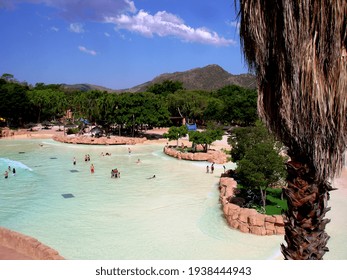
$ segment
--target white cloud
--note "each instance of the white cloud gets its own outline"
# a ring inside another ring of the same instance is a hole
[[[60,29],[54,26],[53,25],[50,29],[53,31],[58,32],[59,30]]]
[[[168,36],[172,36],[186,42],[191,42],[221,46],[237,45],[234,40],[224,38],[214,31],[209,30],[204,27],[192,27],[186,24],[182,19],[175,15],[165,11],[159,11],[153,15],[143,10],[137,11],[134,1],[130,0],[50,0],[0,0],[0,8],[14,6],[19,3],[45,4],[47,6],[52,7],[58,10],[60,16],[64,17],[70,22],[83,22],[90,21],[114,23],[117,30],[126,30],[137,33],[143,36],[149,37],[158,36],[163,37]],[[80,33],[84,32],[83,25],[78,23],[71,23],[69,30],[72,32]]]
[[[79,46],[78,48],[80,51],[94,56],[97,55],[97,52],[93,50],[87,49],[87,48],[83,46]]]
[[[104,32],[104,34],[106,37],[110,37],[111,36],[108,32]]]
[[[233,27],[234,27],[239,30],[240,28],[240,22],[238,21],[228,21],[227,24]]]
[[[76,33],[83,33],[85,32],[83,27],[84,25],[80,23],[71,23],[69,26],[69,31]]]
[[[106,17],[105,21],[109,23],[113,23],[116,25],[116,29],[125,29],[129,31],[135,32],[147,37],[153,37],[155,34],[161,37],[168,36],[173,36],[187,42],[192,42],[222,46],[226,46],[235,44],[235,41],[221,37],[215,32],[211,31],[204,27],[196,28],[191,27],[185,24],[183,20],[175,15],[172,14],[165,11],[160,11],[153,15],[150,14],[145,11],[141,10],[136,15],[128,15],[124,14],[114,17]]]

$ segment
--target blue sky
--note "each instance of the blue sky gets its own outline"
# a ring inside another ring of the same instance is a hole
[[[233,0],[105,0],[0,0],[0,75],[7,73],[13,74],[16,79],[34,85],[39,82],[65,84],[84,83],[96,84],[114,89],[125,89],[146,82],[161,74],[187,70],[212,64],[218,64],[233,75],[247,72],[241,51]]]

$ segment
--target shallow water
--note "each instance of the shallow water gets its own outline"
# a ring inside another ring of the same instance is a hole
[[[222,165],[215,165],[215,174],[205,174],[207,162],[193,162],[181,161],[166,156],[162,151],[163,145],[108,146],[73,145],[59,143],[52,140],[0,140],[0,172],[4,172],[8,166],[16,167],[16,176],[10,175],[8,179],[0,178],[0,225],[34,237],[57,250],[67,259],[119,259],[130,260],[161,259],[165,260],[178,259],[182,260],[195,259],[270,259],[277,258],[279,254],[279,246],[283,241],[283,236],[267,236],[263,237],[244,234],[231,229],[226,225],[218,200],[218,190],[217,186],[220,174],[223,170]],[[115,179],[110,178],[111,168],[118,168],[121,173],[121,178]],[[84,162],[84,154],[90,154],[91,162]],[[95,167],[95,173],[91,175],[89,167],[92,162]],[[109,152],[112,156],[100,156],[101,152]],[[62,194],[73,194],[71,198],[64,198]],[[77,158],[77,164],[73,165],[73,157]],[[156,179],[146,179],[155,174]],[[227,168],[232,168],[231,163],[227,163]],[[139,157],[142,163],[135,163]],[[131,155],[127,152],[131,147]]]

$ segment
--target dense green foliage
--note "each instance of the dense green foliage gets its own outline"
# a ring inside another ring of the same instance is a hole
[[[155,94],[162,94],[166,95],[170,93],[174,93],[179,90],[183,90],[183,85],[181,82],[177,81],[175,81],[165,80],[164,82],[160,83],[156,83],[148,87],[146,91],[149,92],[151,92]]]
[[[264,125],[258,120],[255,124],[255,126],[244,127],[234,128],[231,133],[230,137],[228,139],[228,143],[232,146],[231,155],[234,162],[241,160],[245,155],[247,151],[255,145],[259,143],[270,143],[275,146],[276,150],[280,149],[279,143],[275,141],[274,137],[268,131]]]
[[[177,140],[177,148],[178,146],[178,140],[181,138],[186,136],[188,132],[187,126],[183,125],[179,127],[177,127],[173,126],[169,128],[168,132],[163,134],[164,139],[165,138],[168,138],[169,141],[173,140]]]
[[[272,135],[269,134],[263,124],[257,122],[256,126],[252,127],[238,128],[234,129],[232,135],[229,139],[229,142],[232,146],[232,150],[231,154],[233,159],[237,164],[236,172],[237,178],[241,184],[250,190],[259,190],[262,206],[265,210],[266,204],[266,195],[267,189],[280,184],[280,183],[285,177],[285,170],[284,163],[285,159],[279,154],[281,146],[276,142]]]
[[[203,146],[204,150],[204,152],[207,152],[209,145],[213,143],[214,141],[218,140],[222,140],[222,137],[224,133],[223,130],[219,129],[214,129],[208,128],[207,130],[203,131],[190,131],[189,134],[189,139],[192,143],[193,150],[195,150],[197,145],[199,144]]]
[[[107,131],[118,128],[119,133],[136,135],[140,129],[153,126],[172,126],[171,117],[178,117],[185,118],[187,122],[205,126],[209,121],[223,125],[246,125],[255,121],[257,115],[256,110],[256,91],[246,89],[236,86],[228,86],[215,92],[195,91],[184,90],[181,82],[165,81],[161,84],[155,84],[149,87],[146,92],[136,93],[109,93],[96,90],[88,91],[71,91],[60,85],[39,83],[34,86],[30,86],[24,83],[18,83],[11,74],[3,74],[0,78],[0,117],[6,120],[5,124],[12,127],[22,127],[27,124],[48,121],[58,123],[69,109],[72,113],[74,122],[82,118],[92,123],[96,123],[103,126]]]

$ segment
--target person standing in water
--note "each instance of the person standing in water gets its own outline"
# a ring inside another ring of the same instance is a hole
[[[15,176],[16,172],[15,168],[12,169],[13,176]]]
[[[8,171],[6,170],[4,174],[4,178],[7,179],[8,177]]]
[[[76,158],[74,156],[73,161],[73,165],[76,165]]]
[[[90,169],[91,173],[94,173],[95,169],[93,164],[91,164]]]

